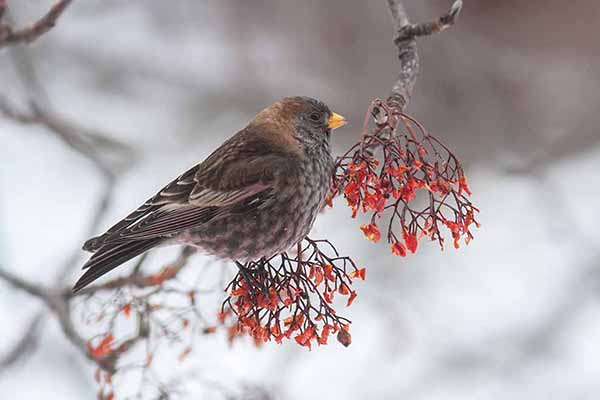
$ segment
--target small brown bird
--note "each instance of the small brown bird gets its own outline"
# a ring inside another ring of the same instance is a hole
[[[263,110],[244,128],[224,143],[204,161],[185,172],[101,236],[90,239],[84,244],[83,249],[94,253],[82,268],[87,270],[74,287],[74,292],[81,289],[126,261],[156,246],[168,244],[186,244],[196,246],[213,255],[238,261],[255,260],[285,251],[303,239],[309,232],[319,211],[322,207],[331,182],[334,163],[330,150],[330,131],[345,124],[345,118],[331,111],[323,102],[307,97],[286,97]]]

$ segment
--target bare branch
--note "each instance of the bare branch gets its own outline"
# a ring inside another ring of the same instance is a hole
[[[96,232],[98,226],[108,209],[114,188],[116,175],[133,161],[133,152],[128,146],[111,138],[107,134],[87,129],[67,120],[51,110],[49,101],[43,101],[44,97],[30,95],[30,111],[23,111],[12,105],[5,99],[0,96],[0,115],[19,123],[27,125],[42,125],[65,145],[88,160],[104,179],[105,187],[87,228],[88,236]],[[64,280],[77,263],[82,253],[78,246],[59,269],[52,287],[39,287],[6,272],[0,269],[0,278],[14,286],[38,297],[57,315],[60,325],[68,339],[89,359],[89,351],[83,338],[79,336],[73,326],[66,301],[58,296]],[[46,314],[42,309],[32,319],[23,334],[23,339],[14,345],[13,349],[8,351],[0,362],[3,369],[10,367],[35,349],[30,343],[34,343],[42,324],[35,321],[42,321]],[[26,58],[20,61],[25,65],[18,70],[28,72],[20,75],[25,84],[32,82],[40,84],[32,67]],[[43,88],[39,87],[34,91],[43,93]],[[110,365],[104,365],[102,369],[110,369]],[[0,6],[6,5],[0,0]],[[4,7],[0,7],[0,11],[4,11]],[[40,102],[47,105],[41,107]],[[110,160],[105,156],[111,156]]]
[[[0,96],[0,115],[22,124],[35,124],[44,126],[67,146],[91,161],[98,170],[108,179],[114,179],[116,167],[108,163],[103,156],[105,152],[109,151],[116,154],[120,154],[121,164],[128,165],[133,157],[133,151],[127,145],[109,137],[105,134],[84,128],[53,113],[43,109],[36,103],[32,102],[30,112],[19,110]]]
[[[46,296],[47,289],[42,286],[25,280],[13,274],[0,266],[0,278],[6,282],[14,288],[21,290],[35,297],[44,299]]]
[[[12,286],[16,289],[23,291],[40,300],[50,309],[54,312],[66,337],[88,358],[93,359],[86,346],[86,342],[77,332],[73,325],[69,310],[69,306],[64,297],[60,296],[58,292],[50,288],[30,282],[15,275],[0,266],[0,278]],[[18,358],[17,354],[14,350],[8,353],[13,355],[11,358],[13,363]],[[22,346],[18,343],[16,349]]]
[[[6,0],[0,0],[0,48],[19,43],[30,43],[37,39],[54,27],[58,19],[72,1],[73,0],[60,0],[49,10],[47,14],[29,26],[18,30],[13,30],[13,28],[1,21],[7,8],[6,4]]]
[[[37,332],[44,319],[44,313],[38,313],[27,326],[20,338],[10,351],[0,359],[0,374],[34,351],[37,345]]]
[[[114,370],[114,364],[105,364],[95,359],[88,348],[87,343],[74,327],[70,312],[70,307],[65,298],[61,296],[53,289],[32,283],[19,277],[0,267],[0,278],[12,286],[16,289],[23,291],[40,300],[53,312],[57,319],[66,338],[87,358],[97,362],[100,367],[110,371]],[[31,349],[37,335],[38,328],[42,319],[42,315],[38,314],[30,325],[30,330],[24,336],[4,358],[1,365],[3,370],[13,365],[25,355]]]
[[[82,345],[83,339],[75,333],[72,322],[64,310],[69,306],[55,300],[51,302],[50,298],[49,289],[34,285],[5,271],[0,268],[0,278],[6,281],[16,288],[23,290],[44,300],[48,306],[55,304],[51,308],[55,310],[62,328],[68,338],[89,358],[87,348]],[[37,335],[42,325],[41,322],[45,316],[45,312],[41,310],[33,317],[32,321],[23,332],[23,339],[14,345],[13,349],[8,352],[0,361],[0,367],[5,370],[33,351]],[[87,231],[89,235],[93,234],[106,213],[112,197],[115,181],[112,174],[104,174],[106,181],[106,186],[91,219]],[[53,287],[60,287],[67,276],[79,259],[81,253],[78,246],[60,268]],[[32,115],[23,114],[9,108],[0,100],[0,112],[19,122],[28,123],[41,123]]]
[[[396,36],[394,40],[399,52],[398,56],[401,64],[399,76],[393,86],[392,91],[386,102],[388,106],[401,112],[404,111],[411,98],[419,71],[420,65],[416,41],[415,38],[421,36],[427,36],[444,30],[453,25],[462,8],[462,0],[456,0],[448,13],[443,15],[435,21],[417,24],[410,24],[408,17],[401,0],[387,0],[393,20]]]

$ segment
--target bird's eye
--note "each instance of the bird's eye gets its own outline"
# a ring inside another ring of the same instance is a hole
[[[316,112],[310,115],[310,119],[313,121],[320,121],[321,119],[321,114]]]

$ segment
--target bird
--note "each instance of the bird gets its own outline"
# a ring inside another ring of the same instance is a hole
[[[332,131],[346,124],[346,118],[332,111],[324,102],[309,97],[297,96],[282,98],[261,111],[242,129],[226,141],[202,162],[192,167],[172,181],[140,206],[101,235],[87,240],[83,246],[83,250],[93,253],[82,269],[86,270],[73,287],[73,291],[77,292],[125,262],[155,247],[178,244],[193,246],[210,255],[240,263],[267,258],[286,251],[306,237],[324,203],[333,178],[334,162],[331,152],[330,137]]]

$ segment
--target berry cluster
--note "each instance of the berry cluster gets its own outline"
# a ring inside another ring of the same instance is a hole
[[[344,296],[346,305],[350,306],[356,297],[356,292],[352,287],[354,278],[365,280],[365,268],[359,269],[349,257],[341,256],[329,241],[306,239],[298,248],[298,254],[291,258],[287,253],[238,266],[239,272],[227,287],[229,296],[223,304],[220,320],[224,323],[231,317],[235,319],[229,330],[230,340],[244,334],[251,336],[258,345],[272,339],[278,343],[285,339],[293,338],[299,345],[310,348],[313,343],[326,344],[331,333],[337,333],[337,339],[346,346],[350,344],[349,320],[336,314],[333,307],[335,295]]]
[[[421,124],[409,116],[389,108],[381,101],[377,100],[372,104],[366,120],[361,141],[350,148],[346,154],[338,159],[332,191],[328,199],[329,206],[336,195],[343,194],[355,218],[359,212],[370,214],[370,223],[362,226],[361,230],[369,240],[376,242],[381,238],[381,225],[385,226],[387,240],[393,253],[404,257],[408,251],[415,254],[420,240],[425,237],[438,242],[443,249],[444,242],[442,227],[450,231],[455,249],[459,247],[461,237],[468,244],[473,237],[471,230],[471,225],[480,226],[474,216],[479,210],[468,200],[471,193],[462,167],[456,156],[438,139],[427,132]],[[368,132],[371,115],[375,121],[375,128]],[[383,113],[385,118],[376,118]],[[385,222],[380,221],[385,216]]]

